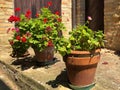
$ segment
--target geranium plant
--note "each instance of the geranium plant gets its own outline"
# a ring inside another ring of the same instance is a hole
[[[26,55],[28,55],[28,53],[26,53],[28,48],[29,48],[30,44],[29,43],[29,39],[31,35],[30,36],[29,29],[29,25],[28,27],[29,23],[28,23],[30,19],[30,14],[32,13],[28,10],[24,16],[23,14],[19,17],[20,16],[11,15],[8,20],[9,22],[14,23],[15,23],[15,27],[12,27],[7,30],[7,32],[8,34],[11,30],[12,32],[12,36],[9,40],[9,42],[13,50],[11,55],[14,57],[18,57]],[[15,8],[15,12],[19,12],[20,10],[20,8]]]
[[[28,30],[30,30],[29,32],[31,33],[31,37],[29,41],[33,48],[39,50],[37,51],[41,51],[43,50],[47,47],[55,46],[56,42],[56,41],[58,38],[62,38],[62,36],[61,31],[66,29],[65,28],[65,27],[60,16],[59,16],[57,12],[56,13],[52,13],[49,9],[50,8],[43,8],[41,9],[41,13],[40,15],[39,13],[37,18],[33,18],[30,22],[30,27],[32,27]]]
[[[56,51],[58,51],[63,54],[69,50],[66,47],[63,47],[65,43],[65,46],[68,45],[68,47],[70,47],[69,42],[63,37],[62,32],[63,30],[67,30],[62,22],[61,15],[60,17],[60,12],[57,11],[54,13],[53,14],[49,8],[50,8],[52,4],[51,0],[50,2],[48,2],[46,7],[41,8],[40,11],[42,13],[36,13],[36,18],[31,18],[31,11],[29,10],[27,10],[25,14],[20,15],[20,17],[12,15],[8,20],[9,22],[14,23],[16,28],[13,30],[12,28],[8,29],[8,33],[10,30],[14,32],[12,37],[9,41],[13,49],[13,51],[18,51],[18,49],[23,52],[19,52],[17,53],[23,54],[30,46],[34,49],[41,52],[42,51],[48,47],[54,47]],[[20,8],[16,8],[15,11],[18,12],[20,11]]]

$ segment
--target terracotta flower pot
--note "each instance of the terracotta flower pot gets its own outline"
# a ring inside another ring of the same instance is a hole
[[[71,54],[68,55],[64,57],[64,60],[66,65],[67,73],[69,81],[72,85],[79,86],[84,86],[88,85],[87,86],[93,83],[94,81],[95,74],[98,62],[99,62],[100,58],[100,49],[97,49],[97,50],[93,52],[85,51],[72,51]]]
[[[48,47],[45,49],[41,52],[40,52],[35,49],[34,48],[35,55],[35,59],[38,61],[36,62],[43,63],[47,64],[47,62],[53,61],[54,57],[54,47]]]

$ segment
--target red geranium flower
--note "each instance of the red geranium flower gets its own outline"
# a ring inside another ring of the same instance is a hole
[[[22,37],[22,39],[21,39],[24,44],[27,40],[26,37]]]
[[[49,40],[48,43],[47,47],[48,45],[48,47],[53,46],[53,44],[51,40]]]
[[[63,20],[60,18],[58,18],[57,21],[60,22]]]
[[[15,8],[15,12],[19,12],[20,10],[19,6],[18,8]]]
[[[29,31],[27,31],[26,34],[27,37],[31,37],[31,35]]]
[[[29,10],[27,10],[26,14],[31,14],[31,11]]]
[[[50,26],[49,26],[45,28],[47,29],[46,30],[49,32],[52,30]]]
[[[43,21],[45,24],[47,22],[47,18],[44,18]]]
[[[56,11],[55,13],[56,15],[60,15],[59,11]]]
[[[8,21],[12,23],[13,22],[21,21],[20,20],[20,18],[16,16],[11,15],[8,20]]]
[[[35,17],[39,17],[39,15],[40,14],[36,13]]]
[[[19,40],[22,38],[18,35],[17,37],[16,35],[16,39]]]
[[[14,20],[15,22],[20,21],[20,18],[16,16],[15,15]]]
[[[28,9],[25,15],[26,18],[30,19],[31,13],[30,9],[29,11]]]
[[[10,45],[13,45],[14,44],[13,40],[9,40]]]
[[[47,3],[49,7],[50,6],[52,5],[52,1],[50,1]]]

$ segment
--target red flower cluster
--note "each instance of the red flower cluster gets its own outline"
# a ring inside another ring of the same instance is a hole
[[[20,20],[20,18],[16,16],[11,15],[8,20],[8,21],[12,23],[13,22],[21,21]]]
[[[48,43],[47,47],[48,46],[49,47],[54,46],[51,40],[49,40]]]
[[[24,44],[27,40],[26,37],[22,36],[24,37],[20,37],[19,35],[15,37],[17,38],[16,39],[20,41],[21,40]]]
[[[31,35],[29,31],[27,31],[25,35],[28,37],[31,37]]]
[[[55,13],[56,15],[60,15],[59,11],[56,11]]]
[[[48,6],[52,6],[52,1],[50,1],[46,4],[48,4]]]
[[[47,22],[47,18],[44,18],[43,21],[45,24]]]
[[[57,21],[60,22],[63,20],[60,18],[58,18]]]
[[[21,40],[21,38],[19,35],[17,36],[16,37],[17,40]]]
[[[13,45],[14,44],[13,40],[9,40],[10,45]]]
[[[30,19],[31,13],[30,9],[29,11],[28,9],[25,15],[26,18]]]
[[[24,44],[27,40],[26,37],[22,37],[22,39],[21,39]]]
[[[20,10],[19,6],[18,8],[15,8],[15,12],[21,11]]]
[[[52,29],[49,25],[47,28],[46,26],[46,29],[49,33]]]
[[[35,17],[39,17],[39,15],[40,14],[36,13]]]

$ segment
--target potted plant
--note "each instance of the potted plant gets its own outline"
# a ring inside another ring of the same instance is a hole
[[[23,56],[21,57],[29,55],[28,51],[27,51],[30,46],[29,42],[28,42],[31,35],[30,35],[29,31],[29,27],[28,23],[30,19],[30,14],[32,13],[28,10],[25,15],[23,14],[19,17],[20,16],[11,15],[8,20],[10,23],[15,23],[15,27],[12,27],[8,28],[7,32],[8,34],[11,30],[12,32],[12,34],[8,41],[9,41],[10,44],[12,48],[12,52],[11,56],[14,57],[19,57]],[[19,12],[20,10],[20,8],[15,8],[15,12]]]
[[[63,23],[62,24],[62,20],[59,12],[57,11],[54,13],[52,13],[50,9],[49,9],[52,4],[52,2],[51,1],[46,4],[49,6],[41,8],[40,10],[40,14],[38,13],[35,14],[36,18],[32,18],[30,17],[31,15],[31,11],[29,10],[24,14],[26,15],[22,14],[20,17],[20,18],[16,16],[12,16],[8,19],[10,22],[14,22],[16,23],[16,27],[19,28],[19,32],[20,36],[24,36],[24,34],[28,33],[29,35],[27,38],[26,36],[27,42],[26,44],[30,45],[34,50],[35,52],[35,58],[37,61],[38,62],[42,64],[43,63],[47,64],[47,62],[52,61],[54,58],[54,52],[56,49],[57,40],[61,39],[63,38],[62,34],[62,30],[65,30],[65,27]],[[16,17],[19,19],[16,22]],[[21,47],[22,47],[20,43],[19,45]],[[16,9],[19,11],[19,8]],[[16,34],[13,35],[16,36]]]
[[[91,30],[88,26],[90,20],[92,20],[92,18],[90,16],[89,19],[86,24],[82,25],[77,25],[77,27],[70,32],[69,42],[70,43],[63,46],[61,44],[61,48],[64,47],[64,49],[64,50],[61,54],[63,55],[63,59],[65,62],[66,66],[67,74],[70,84],[69,83],[70,87],[71,87],[76,90],[89,90],[95,84],[94,81],[95,72],[97,67],[97,65],[100,59],[100,48],[104,46],[104,40],[103,42],[104,34],[103,35],[102,31],[95,31]],[[61,52],[63,49],[62,50],[58,50]]]
[[[53,13],[48,9],[50,8],[41,8],[41,13],[37,15],[39,16],[37,18],[33,18],[30,23],[30,31],[29,31],[31,34],[31,38],[30,36],[29,42],[34,50],[35,52],[35,57],[38,61],[39,62],[46,62],[50,60],[53,60],[54,56],[55,46],[57,40],[63,37],[61,31],[66,29],[65,28],[65,27],[63,23],[62,24],[62,20],[61,17],[57,14],[59,13]]]

